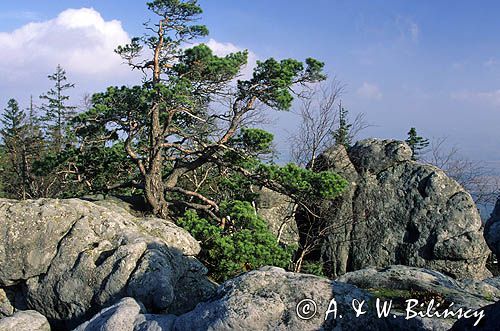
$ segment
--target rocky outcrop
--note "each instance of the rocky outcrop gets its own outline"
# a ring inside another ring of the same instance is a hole
[[[228,330],[310,330],[329,329],[348,330],[389,330],[387,321],[376,318],[373,312],[369,312],[361,318],[355,318],[350,302],[355,298],[361,301],[370,299],[369,295],[351,285],[334,282],[321,278],[309,275],[290,273],[278,268],[265,267],[260,270],[247,273],[227,282],[220,286],[215,296],[210,300],[200,304],[192,311],[177,317],[170,315],[154,315],[146,314],[139,304],[131,299],[127,299],[95,316],[92,320],[78,327],[75,331],[159,330],[164,331],[205,330],[221,331]],[[317,314],[307,315],[309,311],[302,306],[304,319],[299,318],[296,311],[298,303],[306,298],[317,302]],[[337,307],[343,318],[333,319],[333,313],[325,322],[325,316],[330,300],[335,297],[337,301]],[[114,326],[115,321],[122,320],[121,315],[128,325]]]
[[[225,283],[219,288],[216,295],[212,300],[199,304],[196,309],[176,319],[173,330],[279,330],[317,330],[321,328],[328,329],[335,327],[339,329],[359,329],[363,326],[370,324],[366,330],[383,330],[386,325],[384,321],[376,320],[373,312],[367,314],[365,319],[356,319],[350,306],[353,299],[364,300],[369,300],[370,296],[353,286],[330,281],[326,279],[308,275],[286,272],[282,269],[270,267],[266,267],[256,271],[252,271]],[[296,311],[298,303],[304,299],[313,300],[317,306],[317,313],[311,316],[307,315],[308,309],[304,310],[306,319],[299,318]],[[332,298],[337,299],[338,311],[342,312],[343,318],[332,319],[333,313],[325,323],[325,313]]]
[[[191,310],[198,303],[211,295],[215,287],[206,277],[206,268],[193,257],[200,251],[199,243],[185,231],[171,222],[154,218],[136,218],[118,206],[102,207],[90,202],[75,199],[63,200],[45,200],[31,201],[0,200],[0,288],[10,289],[21,286],[24,300],[6,300],[16,308],[22,309],[22,305],[42,313],[57,329],[75,326],[101,309],[127,296],[137,298],[151,311],[181,313]]]
[[[128,297],[113,306],[105,309],[89,321],[78,327],[75,331],[165,331],[206,330],[218,331],[241,330],[301,330],[448,330],[457,320],[452,318],[407,317],[407,311],[398,304],[412,298],[426,305],[432,300],[443,305],[453,302],[455,306],[451,305],[456,312],[459,308],[474,310],[497,299],[499,294],[498,279],[493,279],[490,283],[472,282],[465,284],[439,273],[427,270],[403,266],[392,266],[382,270],[368,269],[347,274],[335,281],[310,275],[291,273],[279,268],[267,267],[246,273],[221,285],[212,299],[198,305],[193,311],[177,316],[169,314],[164,315],[148,314],[146,309],[138,302]],[[387,317],[377,315],[377,298],[384,302],[392,302],[390,313]],[[356,317],[353,307],[357,303],[364,302],[362,308],[365,313]],[[337,312],[333,312],[335,306],[330,305],[335,298]],[[367,289],[361,289],[351,284],[355,284]],[[474,322],[477,318],[468,318]]]
[[[409,298],[425,300],[429,300],[433,298],[442,302],[454,303],[454,308],[477,309],[500,299],[500,278],[493,278],[482,281],[467,280],[463,281],[456,280],[436,271],[399,265],[379,269],[373,268],[369,268],[348,273],[336,279],[337,281],[351,284],[367,291],[378,297],[384,297],[390,299],[405,299]]]
[[[268,223],[271,231],[278,238],[280,242],[286,245],[295,244],[299,243],[299,236],[297,226],[295,222],[295,216],[296,204],[287,196],[264,187],[257,192],[256,207],[257,213]]]
[[[469,311],[469,317],[475,311],[496,301],[500,300],[500,277],[492,278],[481,281],[469,280],[459,281],[436,271],[399,265],[379,269],[369,268],[348,273],[340,277],[335,281],[348,283],[356,286],[385,301],[391,300],[396,308],[406,308],[406,300],[411,299],[417,300],[425,306],[434,299],[434,310],[442,312],[448,308],[454,312],[457,312],[457,316],[448,318],[438,317],[421,319],[422,323],[421,329],[426,330],[447,330],[454,325],[473,325],[479,317],[462,318],[460,322],[456,320],[459,310]],[[483,316],[480,320],[481,325],[485,324]],[[406,327],[403,322],[397,329]],[[484,316],[488,317],[488,313]],[[463,330],[459,328],[455,330]]]
[[[490,217],[485,225],[484,232],[484,236],[489,247],[496,256],[500,256],[500,199],[498,199],[496,203],[495,207]]]
[[[333,201],[324,201],[317,212],[325,221],[316,223],[324,227],[326,234],[319,244],[318,257],[323,262],[328,275],[334,277],[370,266],[382,267],[394,264],[399,264],[436,270],[456,278],[482,279],[491,275],[485,266],[488,250],[482,234],[482,223],[476,207],[469,193],[437,167],[412,161],[410,147],[402,141],[369,139],[358,142],[347,152],[342,146],[330,148],[316,161],[316,170],[331,170],[340,174],[351,183],[341,197]],[[305,221],[298,212],[297,222],[300,230]]]
[[[17,312],[12,316],[0,319],[0,331],[51,331],[50,325],[48,321],[44,316],[37,312],[32,310],[22,311]]]
[[[176,315],[161,315],[147,314],[143,305],[132,298],[124,298],[114,305],[104,309],[91,319],[78,327],[74,331],[146,331],[157,331],[172,330]]]

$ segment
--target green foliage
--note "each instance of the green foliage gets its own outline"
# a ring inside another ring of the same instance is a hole
[[[262,129],[254,128],[243,128],[237,136],[232,139],[232,144],[237,148],[247,155],[256,156],[264,154],[268,154],[272,152],[271,147],[274,139],[274,135]]]
[[[348,121],[348,110],[341,106],[339,106],[339,128],[333,133],[336,144],[346,146],[344,147],[349,148],[352,142],[351,141],[350,132],[352,125]]]
[[[293,100],[293,96],[290,88],[297,83],[310,83],[325,79],[327,77],[321,73],[324,63],[311,58],[306,60],[306,69],[302,62],[292,59],[287,59],[279,61],[272,58],[263,61],[257,61],[257,66],[254,70],[252,79],[238,82],[239,96],[241,99],[255,97],[265,104],[272,108],[280,110],[288,110],[291,106]]]
[[[213,87],[217,88],[219,84],[229,81],[237,75],[243,65],[247,63],[248,51],[232,53],[224,57],[215,56],[210,48],[203,44],[185,50],[183,55],[180,58],[180,62],[174,66],[174,70],[177,75],[192,82],[200,82],[205,84],[204,88]],[[195,87],[199,90],[203,90],[198,86]]]
[[[83,148],[66,148],[58,153],[54,151],[47,153],[43,159],[34,162],[34,171],[36,175],[41,176],[54,171],[65,173],[64,178],[59,181],[59,190],[53,197],[65,198],[85,195],[90,194],[107,193],[110,187],[122,182],[131,181],[136,178],[135,169],[132,163],[127,157],[121,144],[116,144],[109,147],[96,145]],[[65,169],[72,170],[66,172]]]
[[[4,110],[4,114],[0,120],[3,126],[3,128],[0,132],[3,135],[4,143],[9,139],[19,138],[25,128],[25,123],[26,115],[24,111],[20,109],[18,102],[14,99],[9,99],[7,106]]]
[[[252,192],[252,185],[255,185],[255,181],[242,174],[238,172],[232,172],[224,176],[218,176],[215,184],[218,192],[214,195],[217,201],[232,200],[239,200],[251,202],[256,200],[259,194]]]
[[[65,70],[59,65],[58,65],[55,72],[47,78],[55,84],[47,93],[40,96],[40,98],[45,102],[41,108],[44,112],[44,115],[42,119],[45,127],[47,137],[51,142],[54,149],[58,151],[65,146],[62,146],[69,142],[66,136],[68,127],[68,122],[75,114],[76,107],[68,105],[69,96],[65,95],[66,91],[74,87],[74,83],[68,83]]]
[[[285,268],[289,266],[294,247],[283,247],[278,244],[277,239],[269,230],[266,221],[257,215],[250,203],[241,201],[231,201],[221,204],[221,212],[227,220],[224,226],[200,217],[193,211],[187,211],[183,217],[179,219],[178,223],[192,234],[195,238],[201,242],[202,250],[200,258],[209,268],[211,277],[218,281],[223,281],[245,271],[256,269],[265,265],[272,265]]]
[[[275,165],[269,165],[261,164],[257,171],[262,178],[278,182],[282,186],[288,191],[290,195],[301,198],[307,202],[311,197],[325,199],[332,199],[338,196],[347,186],[347,181],[337,174],[330,171],[315,172],[301,167],[295,164],[290,163],[282,167]]]
[[[75,132],[80,142],[91,143],[101,142],[99,144],[108,143],[114,143],[120,139],[119,135],[127,132],[129,127],[122,124],[130,118],[134,118],[134,126],[146,126],[148,121],[147,114],[150,101],[149,91],[139,86],[128,87],[124,86],[120,87],[108,87],[105,93],[97,93],[92,96],[92,107],[87,111],[80,113],[72,119],[72,126],[76,128]]]
[[[162,66],[174,58],[181,51],[180,47],[183,43],[188,42],[196,38],[208,35],[208,29],[203,25],[192,24],[198,20],[202,10],[197,3],[197,0],[179,1],[181,0],[156,0],[147,3],[148,9],[160,17],[165,40],[169,45],[168,52],[164,53],[160,61]],[[154,50],[158,43],[158,36],[155,34],[132,38],[131,43],[123,46],[119,46],[116,50],[117,53],[132,64],[133,60],[141,56],[144,48]],[[153,28],[149,22],[144,25],[150,29],[156,30],[157,24]],[[173,31],[173,36],[167,33]]]
[[[24,110],[20,109],[18,102],[14,99],[10,99],[0,120],[3,127],[0,131],[3,143],[2,150],[5,152],[2,172],[0,178],[6,195],[12,198],[25,198],[27,189],[29,183],[27,163],[28,145],[27,147],[28,137],[28,129],[26,123],[26,115]]]
[[[259,164],[258,158],[271,153],[272,135],[262,130],[241,127],[260,102],[277,110],[289,110],[294,96],[293,86],[324,80],[323,62],[310,58],[303,62],[292,59],[276,60],[272,58],[258,63],[250,80],[238,80],[236,89],[231,85],[247,62],[248,51],[238,52],[221,57],[214,55],[211,49],[202,43],[186,50],[185,45],[195,38],[205,36],[208,32],[205,26],[195,24],[202,11],[196,0],[155,0],[147,3],[148,9],[160,17],[158,22],[146,24],[147,32],[144,36],[132,39],[130,44],[118,47],[116,51],[132,68],[141,70],[144,74],[144,84],[132,90],[113,88],[95,98],[94,109],[79,117],[79,136],[82,141],[89,140],[89,135],[93,134],[92,140],[100,139],[108,144],[114,144],[120,141],[139,170],[148,202],[157,215],[166,216],[169,202],[175,204],[199,204],[215,198],[211,196],[198,197],[185,191],[186,198],[178,195],[183,191],[180,182],[191,184],[197,192],[209,193],[211,189],[199,188],[194,180],[190,182],[185,178],[212,162],[218,165],[219,176],[233,175],[237,167],[254,168]],[[223,110],[213,103],[224,103],[230,99],[230,108]],[[235,196],[247,197],[240,189]],[[240,183],[245,181],[241,178],[233,177]],[[227,180],[223,185],[232,186]]]
[[[0,177],[0,198],[8,198],[8,193],[6,189],[4,181],[5,181],[5,177],[4,174],[8,174],[9,172],[9,165],[7,155],[7,153],[4,146],[0,145],[0,174],[2,174]]]
[[[426,139],[418,135],[416,129],[412,127],[408,133],[408,137],[406,140],[406,142],[410,147],[412,151],[412,160],[418,160],[420,157],[420,155],[424,149],[428,147],[429,143],[428,139]]]
[[[324,267],[322,262],[310,261],[304,261],[300,272],[303,273],[312,274],[321,277],[326,277],[325,273],[324,272]]]
[[[190,25],[189,22],[197,20],[199,15],[203,12],[197,3],[197,0],[179,1],[181,0],[154,0],[156,1],[147,2],[148,9],[152,11],[159,16],[166,18],[176,27],[181,38],[188,40],[198,37],[206,36],[208,33],[208,29],[202,25]]]

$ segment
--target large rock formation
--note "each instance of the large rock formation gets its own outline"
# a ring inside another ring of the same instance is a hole
[[[490,217],[485,225],[484,232],[484,236],[489,247],[497,257],[500,256],[500,199],[498,199],[496,203],[495,207]]]
[[[50,325],[47,319],[42,315],[36,311],[30,310],[26,311],[18,311],[12,316],[0,319],[0,331],[51,331]]]
[[[347,273],[335,280],[351,284],[367,291],[378,297],[385,297],[389,299],[406,299],[410,298],[424,300],[429,300],[433,298],[442,302],[454,303],[454,309],[462,308],[475,310],[492,303],[500,299],[500,278],[492,278],[481,281],[469,280],[460,281],[451,278],[441,273],[435,271],[419,268],[396,265],[381,269],[369,268]]]
[[[4,288],[4,299],[0,307],[6,316],[15,309],[34,309],[47,317],[53,326],[65,328],[77,325],[103,307],[110,305],[123,297],[130,296],[138,299],[151,311],[181,313],[191,310],[198,303],[212,294],[216,287],[205,277],[206,268],[193,257],[200,251],[199,243],[185,231],[170,222],[154,218],[136,218],[120,207],[111,205],[106,208],[90,202],[75,199],[63,200],[46,200],[31,201],[0,200],[0,288]],[[11,294],[17,288],[23,292],[22,296]]]
[[[287,245],[294,244],[298,244],[299,240],[299,236],[297,226],[295,220],[295,212],[297,205],[287,196],[274,191],[264,187],[258,191],[258,196],[256,200],[256,210],[259,215],[266,220],[269,225],[271,232],[276,235],[276,236],[280,242]]]
[[[170,315],[155,315],[147,314],[138,303],[130,299],[125,299],[117,305],[101,312],[88,322],[79,327],[74,331],[118,331],[126,330],[135,331],[142,330],[173,331],[196,330],[229,331],[276,330],[306,331],[311,330],[385,330],[394,329],[395,319],[378,319],[373,310],[367,309],[367,313],[356,319],[351,303],[355,299],[365,302],[367,308],[372,296],[351,285],[331,281],[314,276],[287,272],[280,268],[266,267],[259,270],[247,273],[227,282],[220,286],[215,296],[210,300],[200,304],[192,311],[178,317]],[[337,315],[330,313],[325,322],[325,314],[328,310],[329,304],[334,297],[337,303]],[[303,316],[302,320],[297,313],[297,305],[304,299],[313,300],[316,304],[316,313],[313,312],[312,302],[305,302],[298,307]],[[420,325],[418,321],[407,323],[413,327]]]
[[[131,298],[122,299],[119,303],[103,310],[91,319],[78,327],[73,331],[173,331],[196,330],[226,331],[233,330],[416,330],[448,331],[456,321],[456,317],[428,317],[414,316],[408,313],[406,300],[414,299],[425,305],[425,308],[412,308],[412,313],[416,311],[426,311],[426,307],[434,301],[432,312],[439,311],[449,308],[455,312],[475,310],[500,298],[500,279],[490,279],[484,282],[474,281],[460,282],[440,273],[428,270],[403,266],[392,266],[382,270],[368,269],[349,273],[334,281],[310,275],[291,273],[279,268],[267,267],[246,273],[221,285],[216,294],[209,300],[198,305],[193,311],[177,316],[170,314],[150,314],[141,303]],[[388,316],[377,316],[377,298],[383,302],[391,302],[392,306]],[[363,301],[362,310],[366,313],[359,316],[355,316],[354,305]],[[478,320],[478,316],[466,315],[464,323],[473,323]],[[486,314],[487,319],[492,326],[495,316]],[[337,311],[328,313],[328,309],[334,309],[335,305],[330,305],[335,298]],[[363,289],[351,285],[355,284]]]
[[[174,315],[163,315],[147,314],[143,305],[132,298],[124,298],[112,306],[104,309],[91,319],[77,327],[74,331],[150,331],[160,331],[171,330],[176,316]]]
[[[491,275],[484,265],[489,253],[482,234],[480,215],[469,193],[437,167],[412,161],[410,147],[402,141],[367,139],[359,142],[347,151],[342,147],[334,147],[326,151],[316,162],[316,170],[332,170],[344,176],[352,184],[341,197],[333,201],[324,201],[318,212],[325,222],[319,222],[327,234],[319,244],[319,259],[324,262],[328,276],[333,277],[369,266],[384,266],[399,264],[433,269],[455,277],[480,279]],[[302,224],[307,224],[298,212],[297,221],[300,229]]]
[[[442,311],[447,303],[455,303],[449,308],[455,311],[459,309],[474,310],[490,303],[500,297],[499,279],[492,279],[486,282],[474,282],[462,283],[437,272],[404,266],[393,266],[382,270],[368,269],[347,274],[335,281],[310,275],[291,273],[279,268],[267,267],[246,273],[221,285],[213,298],[200,304],[192,311],[179,316],[171,315],[149,314],[142,304],[130,298],[124,299],[113,306],[105,309],[85,323],[74,331],[167,331],[201,330],[223,331],[236,330],[301,330],[448,330],[456,320],[455,318],[409,316],[406,307],[405,299],[415,299],[426,306],[433,301],[442,305],[438,310]],[[377,315],[377,297],[384,302],[393,302],[388,317]],[[354,309],[356,302],[364,302],[362,310],[366,313],[356,317]],[[333,311],[336,306],[330,305],[333,298],[336,302],[337,312],[326,313],[330,307]],[[469,317],[469,321],[475,321],[478,317]],[[351,284],[355,284],[366,289],[357,288]]]

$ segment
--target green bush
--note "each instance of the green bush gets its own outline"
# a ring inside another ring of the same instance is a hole
[[[332,199],[338,196],[348,185],[347,181],[337,174],[333,172],[329,171],[314,172],[308,169],[304,169],[294,163],[290,163],[282,167],[275,165],[270,165],[262,164],[258,167],[257,171],[262,177],[276,182],[282,185],[289,193],[303,199],[304,197],[307,202],[308,197],[312,197],[324,199]]]
[[[325,272],[324,274],[323,264],[322,262],[304,261],[300,272],[302,273],[311,274],[322,277],[326,277]]]
[[[245,201],[234,201],[221,203],[221,214],[227,219],[223,226],[214,221],[199,217],[196,212],[189,210],[178,220],[178,224],[191,233],[197,240],[201,242],[202,250],[199,257],[209,268],[209,275],[216,281],[220,282],[235,276],[240,273],[259,268],[265,265],[270,265],[287,268],[290,264],[294,247],[284,247],[278,243],[277,238],[271,233],[265,220],[256,214],[251,204]]]

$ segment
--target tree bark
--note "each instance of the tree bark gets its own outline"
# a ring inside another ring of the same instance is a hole
[[[168,211],[168,203],[165,198],[164,187],[161,172],[155,171],[148,173],[145,177],[145,197],[147,201],[150,205],[154,214],[159,217],[163,218],[167,218],[169,214]]]
[[[168,203],[165,198],[165,185],[163,181],[163,147],[162,149],[163,138],[160,120],[160,109],[159,102],[157,99],[152,106],[150,118],[150,123],[149,142],[150,146],[149,157],[149,165],[144,175],[145,185],[144,193],[147,201],[150,205],[154,214],[159,217],[164,218],[168,218]],[[157,85],[161,81],[160,77],[161,71],[160,60],[160,56],[164,41],[164,21],[160,21],[158,32],[158,42],[155,49],[154,58],[154,68],[153,83]]]

